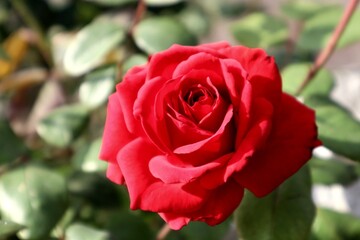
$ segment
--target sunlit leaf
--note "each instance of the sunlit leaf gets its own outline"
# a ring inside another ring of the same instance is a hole
[[[197,41],[196,37],[181,23],[175,18],[167,16],[162,16],[160,17],[151,17],[144,20],[139,23],[136,27],[134,33],[134,39],[137,46],[148,54],[152,54],[166,49],[175,43],[183,45],[195,45]]]
[[[94,71],[86,75],[85,80],[80,86],[79,91],[79,97],[81,102],[91,108],[95,108],[106,102],[109,95],[113,92],[116,80],[117,70],[115,64],[107,67]]]
[[[274,192],[263,198],[256,198],[251,192],[246,193],[239,207],[236,211],[235,216],[239,233],[241,234],[240,238],[244,240],[289,240],[290,237],[293,240],[301,240],[308,239],[311,227],[315,214],[315,209],[311,197],[311,188],[309,170],[304,166],[299,172],[279,186]]]
[[[123,75],[124,74],[130,69],[135,66],[137,66],[145,64],[148,62],[148,57],[144,55],[140,54],[135,54],[131,56],[123,63],[122,68]]]
[[[331,240],[360,239],[360,218],[353,216],[349,214],[336,212],[335,211],[323,208],[318,208],[315,221],[313,227],[311,240],[322,240],[327,239]]]
[[[41,138],[45,140],[49,144],[58,147],[65,147],[72,143],[73,140],[78,136],[85,125],[88,119],[88,109],[82,105],[69,105],[61,107],[54,110],[46,117],[40,122],[36,129]]]
[[[110,240],[112,239],[109,233],[105,231],[94,228],[80,223],[75,223],[71,225],[66,229],[65,236],[67,240],[90,240],[88,239],[95,240]]]
[[[282,70],[283,90],[288,93],[294,95],[300,85],[305,79],[311,66],[311,63],[297,63],[289,65]],[[302,96],[321,95],[329,95],[329,94],[333,87],[334,83],[333,77],[330,72],[322,68],[306,87],[301,94]]]
[[[301,34],[300,38],[298,42],[298,47],[302,49],[313,51],[318,51],[323,48],[327,43],[331,35],[338,23],[343,13],[343,7],[330,8],[324,8],[323,11],[319,12],[305,22],[304,28]],[[360,21],[360,12],[356,11],[353,15],[337,45],[340,48],[356,42],[360,39],[360,31],[358,31],[358,24]]]
[[[237,21],[232,25],[231,30],[233,34],[237,41],[246,46],[251,47],[256,47],[267,48],[278,45],[285,42],[288,37],[288,31],[286,23],[283,20],[273,16],[258,12],[259,13],[253,13],[246,16]]]
[[[224,17],[235,18],[233,17],[238,17],[247,10],[249,10],[251,4],[247,4],[247,3],[240,1],[236,1],[230,0],[226,1],[226,0],[220,2],[220,9],[221,13]]]
[[[358,175],[355,166],[350,165],[339,161],[333,160],[325,160],[314,158],[309,161],[309,165],[311,172],[313,183],[318,184],[326,185],[337,184],[342,184],[346,185],[351,183],[358,179]]]
[[[326,147],[339,154],[354,160],[360,160],[360,123],[354,119],[354,117],[346,110],[328,98],[318,96],[305,99],[305,103],[311,107],[316,111],[316,121],[318,128],[320,139]]]
[[[79,31],[76,36],[70,44],[65,53],[64,60],[64,67],[67,72],[72,75],[79,75],[83,74],[97,66],[102,62],[107,54],[125,39],[125,29],[110,19],[100,19],[95,21],[94,21]]]
[[[202,36],[206,34],[209,30],[211,21],[209,17],[205,11],[202,8],[195,5],[189,5],[189,6],[185,8],[181,11],[176,16],[179,20],[181,22],[186,26],[186,28],[190,30],[194,35],[198,36]]]
[[[5,58],[3,57],[0,57],[0,78],[4,77],[12,72],[16,69],[23,59],[27,51],[28,47],[28,45],[23,36],[21,31],[17,31],[11,35],[3,42],[2,49],[2,56],[6,53]]]
[[[25,227],[21,225],[10,221],[4,220],[0,220],[0,239],[6,239],[7,236],[12,235],[16,233],[20,230],[24,228]]]
[[[97,3],[97,4],[107,6],[122,6],[138,2],[138,0],[83,0],[85,1]]]
[[[28,165],[8,172],[0,177],[0,210],[3,218],[25,226],[27,228],[20,231],[18,235],[23,239],[41,239],[46,237],[65,211],[67,200],[66,187],[64,179],[59,175],[50,170],[38,166]]]
[[[18,157],[22,155],[25,152],[26,148],[24,144],[14,133],[9,125],[9,123],[7,120],[0,117],[0,136],[1,134],[0,141],[0,165],[8,163],[13,161]]]
[[[103,172],[107,169],[107,165],[108,165],[105,161],[101,161],[98,156],[99,156],[100,149],[102,141],[102,139],[100,138],[95,140],[88,145],[86,145],[82,148],[77,151],[75,156],[74,159],[74,163],[77,169],[81,170],[85,172]]]
[[[284,3],[281,7],[281,9],[286,16],[295,19],[300,20],[304,20],[309,18],[313,16],[317,13],[324,9],[325,8],[330,7],[332,6],[328,6],[311,1],[297,0],[298,1],[293,1]]]
[[[145,3],[150,6],[161,7],[163,7],[171,5],[177,4],[184,1],[185,0],[145,0]]]

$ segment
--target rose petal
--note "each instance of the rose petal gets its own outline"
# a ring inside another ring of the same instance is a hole
[[[261,197],[271,192],[286,179],[292,175],[306,163],[311,156],[313,148],[318,145],[317,136],[317,132],[315,124],[315,116],[313,111],[290,96],[283,94],[282,100],[281,111],[277,116],[273,129],[268,141],[261,150],[256,152],[254,155],[235,176],[237,181],[243,186],[251,191],[257,196]]]
[[[177,136],[170,138],[171,145],[173,149],[187,144],[197,142],[210,137],[214,134],[209,131],[200,128],[193,122],[178,113],[174,112],[173,114],[168,114],[166,119],[166,123],[170,136]]]
[[[117,184],[123,184],[125,183],[125,179],[124,178],[121,170],[118,165],[118,163],[114,163],[110,162],[109,161],[108,166],[106,173],[107,178],[111,180],[113,182]]]
[[[219,41],[221,42],[207,43],[199,45],[199,47],[203,48],[207,48],[215,50],[219,50],[231,47],[229,43],[225,41]]]
[[[100,151],[99,158],[105,160],[115,163],[117,162],[116,158],[119,150],[126,144],[135,138],[128,130],[126,126],[124,118],[120,104],[117,94],[112,94],[109,98],[106,120],[103,136],[102,146]]]
[[[212,226],[220,223],[230,216],[240,203],[243,197],[244,189],[233,180],[230,181],[213,191],[201,209],[195,212],[188,214],[183,214],[175,212],[165,213],[158,213],[169,225],[172,230],[178,230],[189,223],[190,220],[195,221],[202,221]]]
[[[234,47],[223,49],[218,51],[230,58],[235,59],[240,62],[244,69],[249,74],[248,79],[251,83],[253,87],[254,98],[261,97],[265,97],[276,107],[281,100],[281,77],[279,71],[275,62],[274,58],[267,55],[265,51],[261,49],[255,49],[249,48],[242,46],[234,46]]]
[[[237,138],[235,142],[236,148],[241,141],[247,129],[250,120],[250,116],[251,104],[253,100],[253,90],[251,85],[247,78],[248,75],[238,61],[231,59],[221,59],[221,64],[222,70],[227,88],[233,105],[235,110],[234,117],[237,129]]]
[[[153,176],[160,179],[165,183],[187,183],[193,181],[207,172],[212,171],[217,168],[222,166],[230,159],[231,155],[227,154],[213,161],[203,165],[197,167],[187,166],[177,166],[171,163],[174,162],[180,162],[176,156],[166,156],[160,155],[155,157],[151,159],[149,166],[151,172]]]
[[[273,111],[272,105],[268,101],[264,99],[257,99],[254,103],[254,107],[252,115],[253,119],[253,124],[249,129],[243,140],[236,149],[234,154],[226,166],[222,168],[217,169],[202,176],[201,181],[202,186],[208,189],[212,189],[226,182],[231,176],[234,172],[238,171],[251,161],[250,158],[256,149],[262,146],[263,143],[267,138],[271,129],[271,122]]]
[[[208,199],[201,209],[193,214],[192,215],[192,219],[201,221],[205,222],[211,226],[216,225],[222,222],[230,216],[238,206],[243,198],[244,192],[244,188],[238,184],[233,180],[229,180],[229,181],[214,191],[212,193],[208,198]]]
[[[172,230],[180,230],[181,228],[185,226],[189,223],[191,219],[188,217],[179,216],[178,214],[168,213],[159,213],[159,215],[169,226]]]
[[[230,122],[232,118],[233,114],[233,110],[232,106],[229,106],[227,112],[225,116],[222,124],[218,131],[210,137],[201,141],[193,143],[179,147],[174,150],[174,153],[179,154],[185,154],[190,153],[196,151],[200,149],[205,145],[210,142],[214,142],[214,139],[220,144],[218,141],[219,137],[223,134],[226,128]]]
[[[233,113],[232,106],[229,106],[227,113],[224,118],[223,122],[221,126],[216,133],[215,133],[210,137],[201,141],[179,147],[173,150],[173,152],[186,162],[194,166],[198,166],[204,164],[209,161],[216,159],[221,156],[230,152],[234,148],[233,143],[235,135],[234,130],[232,119]]]
[[[190,212],[199,209],[202,204],[207,193],[196,185],[172,184],[165,184],[152,176],[149,170],[149,161],[154,157],[160,153],[154,146],[140,138],[137,138],[121,149],[118,155],[118,161],[119,165],[122,170],[128,189],[130,197],[130,205],[131,209],[139,209],[157,212],[167,212],[171,211],[186,212]]]
[[[152,78],[161,76],[165,79],[169,79],[173,78],[173,72],[178,65],[183,61],[184,61],[193,55],[201,52],[204,53],[208,53],[214,56],[223,58],[224,57],[217,49],[225,43],[220,43],[219,45],[215,44],[205,44],[203,48],[202,45],[196,46],[184,46],[175,44],[171,47],[165,51],[154,54],[151,58],[149,65],[149,69],[147,79],[152,79]]]
[[[133,112],[135,118],[141,121],[142,128],[145,132],[150,140],[159,148],[166,152],[169,151],[168,147],[170,142],[164,119],[164,114],[155,114],[159,111],[164,111],[164,101],[156,101],[159,90],[161,93],[161,88],[169,82],[159,77],[146,82],[141,88],[138,93],[138,96],[134,103]]]
[[[116,86],[118,98],[124,115],[124,119],[127,127],[130,132],[134,133],[139,130],[139,123],[135,120],[133,112],[133,106],[137,96],[139,89],[144,85],[147,69],[148,68],[142,67],[135,67],[130,70],[124,77],[122,82]]]
[[[180,77],[190,72],[195,69],[196,70],[207,70],[207,72],[221,73],[221,67],[219,62],[219,58],[207,53],[201,52],[191,56],[185,61],[183,61],[176,66],[173,73],[172,78]]]

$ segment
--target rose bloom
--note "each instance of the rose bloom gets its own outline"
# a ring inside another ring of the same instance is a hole
[[[133,68],[127,72],[122,82],[117,85],[115,94],[110,95],[100,157],[108,162],[107,177],[117,184],[126,184],[129,193],[131,209],[139,209],[156,212],[167,222],[172,229],[180,229],[191,221],[202,221],[214,226],[225,220],[237,207],[241,202],[245,187],[258,197],[265,196],[300,169],[311,158],[312,149],[319,144],[313,111],[282,91],[280,74],[273,58],[260,49],[253,49],[242,46],[232,46],[224,42],[194,46],[186,46],[174,45],[167,50],[154,54],[146,65]]]

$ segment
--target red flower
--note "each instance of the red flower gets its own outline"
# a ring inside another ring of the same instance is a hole
[[[241,46],[232,47],[223,42],[192,47],[176,45],[165,51],[153,55],[145,66],[132,68],[125,76],[123,82],[117,85],[116,92],[109,99],[108,112],[100,157],[109,162],[107,177],[118,184],[126,184],[131,199],[131,209],[139,209],[156,212],[174,229],[179,229],[191,221],[202,221],[212,225],[222,222],[234,211],[241,201],[245,187],[259,197],[268,194],[305,164],[311,156],[312,149],[318,144],[314,112],[281,90],[281,77],[273,58],[260,49],[252,49]]]

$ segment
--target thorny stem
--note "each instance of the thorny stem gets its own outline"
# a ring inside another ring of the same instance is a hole
[[[345,9],[343,14],[330,39],[325,47],[318,56],[314,63],[311,67],[306,77],[295,93],[296,96],[300,95],[301,93],[327,61],[335,49],[339,39],[342,35],[358,4],[360,0],[350,0],[349,4]]]
[[[131,27],[129,32],[131,36],[132,35],[133,35],[134,30],[137,24],[139,23],[143,16],[146,10],[145,0],[139,0],[138,3],[135,14],[134,20]]]
[[[46,39],[46,36],[41,26],[28,8],[24,0],[13,0],[9,2],[11,2],[14,8],[18,13],[26,24],[29,27],[36,33],[37,37],[38,47],[41,54],[49,66],[53,65],[52,59],[50,53],[50,48],[48,43]]]
[[[164,226],[162,227],[158,233],[156,240],[165,240],[166,236],[168,235],[171,230],[168,224],[164,224]]]

